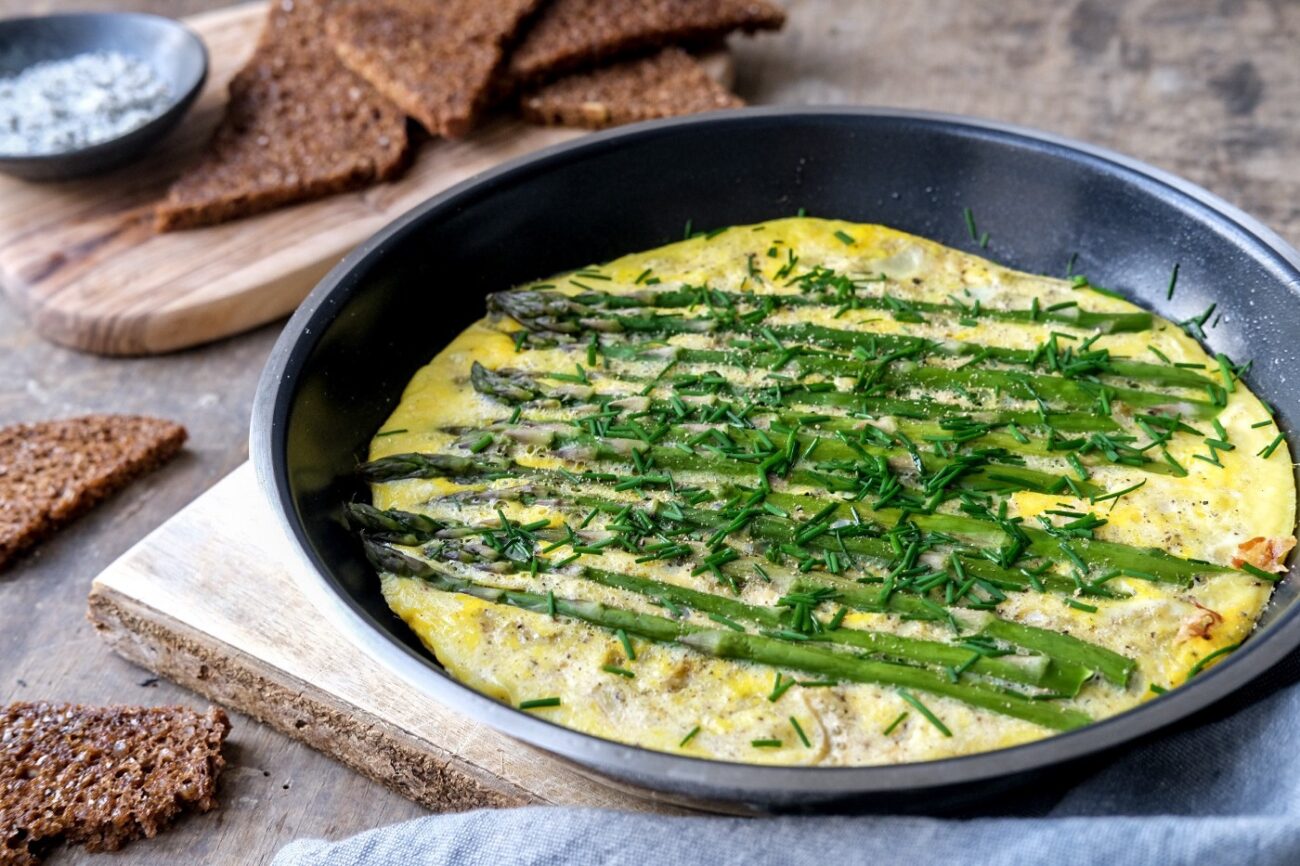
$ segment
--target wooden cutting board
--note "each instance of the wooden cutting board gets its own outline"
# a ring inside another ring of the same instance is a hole
[[[0,175],[0,284],[42,336],[77,349],[106,355],[137,355],[172,351],[238,333],[288,314],[320,277],[350,249],[410,207],[464,179],[511,158],[575,137],[580,131],[542,128],[503,118],[462,141],[424,141],[410,170],[398,181],[211,228],[158,235],[151,228],[151,207],[175,177],[197,159],[222,113],[228,82],[248,58],[259,34],[267,6],[259,1],[187,19],[207,44],[211,63],[207,85],[192,111],[160,149],[106,176],[35,185]]]
[[[94,580],[87,614],[102,638],[127,659],[305,743],[407,797],[437,811],[544,803],[672,813],[703,811],[744,814],[740,806],[674,798],[598,776],[566,760],[511,739],[439,705],[389,672],[336,631],[298,588],[293,571],[300,567],[257,485],[250,464],[245,464],[140,542]]]

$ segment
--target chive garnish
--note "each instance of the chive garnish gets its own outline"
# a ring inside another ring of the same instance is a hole
[[[1258,578],[1275,584],[1283,575],[1268,572],[1248,562],[1243,562],[1241,566],[1242,570]]]
[[[1266,459],[1272,456],[1275,450],[1281,445],[1284,440],[1284,434],[1278,433],[1274,440],[1262,449],[1255,455]]]
[[[743,626],[731,619],[723,615],[714,613],[709,613],[708,618],[734,631],[741,632],[745,631]]]
[[[1275,422],[1271,418],[1252,424],[1251,427],[1253,429],[1257,429],[1263,427],[1268,426]]]
[[[890,735],[909,715],[908,711],[903,711],[884,729],[883,734],[886,736]]]
[[[610,664],[602,665],[602,670],[620,676],[631,679],[631,678],[635,678],[635,673],[624,668]]]
[[[795,717],[791,716],[789,720],[796,733],[803,744],[807,748],[811,748],[811,743],[804,731]]]
[[[1150,683],[1149,686],[1149,691],[1157,695],[1164,695],[1169,690],[1165,688],[1154,683]]]
[[[494,442],[494,438],[490,433],[485,433],[469,446],[469,450],[475,454],[480,453],[488,447]]]
[[[400,428],[391,430],[381,431],[375,434],[375,438],[389,436],[409,432],[407,428]]]
[[[751,741],[751,746],[755,748],[780,748],[783,744],[782,740],[776,739],[757,739]]]
[[[700,733],[701,729],[699,725],[697,725],[691,729],[679,743],[679,748],[684,747],[694,738]]]
[[[1189,680],[1205,670],[1209,663],[1238,649],[1241,645],[1239,642],[1220,648],[1198,660],[1188,671],[1187,678]]]
[[[1062,599],[1067,606],[1076,609],[1091,613],[1095,613],[1099,610],[1096,606],[1082,602],[1067,596]]]
[[[905,689],[898,689],[898,695],[915,709],[942,734],[946,737],[952,737],[952,733],[935,714],[931,711],[918,699]]]
[[[636,660],[637,656],[631,641],[626,632],[622,629],[616,630],[616,636],[622,645],[626,658],[630,661]]]
[[[1172,300],[1174,295],[1180,267],[1180,263],[1175,263],[1168,283],[1166,296],[1167,300]]]
[[[795,685],[797,681],[793,678],[788,679],[784,679],[779,671],[775,675],[773,688],[768,697],[769,702],[775,703],[788,690]]]
[[[963,210],[963,215],[971,241],[979,241],[979,235],[972,209],[966,206]]]
[[[687,219],[684,226],[682,237],[684,239],[688,239],[692,236],[693,220],[691,219]]]
[[[519,704],[519,709],[527,710],[543,708],[556,707],[561,705],[561,699],[558,697],[545,697],[547,698],[533,699],[524,701]]]
[[[851,245],[856,242],[854,238],[841,230],[834,231],[834,236],[839,240],[846,245]]]

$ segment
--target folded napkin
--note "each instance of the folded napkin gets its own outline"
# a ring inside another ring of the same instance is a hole
[[[1007,814],[975,818],[861,817],[675,818],[587,809],[538,807],[434,816],[367,832],[334,844],[316,840],[295,841],[280,852],[272,866],[424,866],[430,864],[489,866],[594,864],[676,866],[694,863],[807,866],[860,863],[953,866],[1020,864],[1176,864],[1300,865],[1300,685],[1300,657],[1292,656],[1255,687],[1189,728],[1128,751],[1066,791],[1032,791]],[[993,803],[980,808],[985,815],[1001,811]]]

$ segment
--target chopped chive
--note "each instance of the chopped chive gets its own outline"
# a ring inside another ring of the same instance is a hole
[[[1148,345],[1146,348],[1167,364],[1173,364],[1170,358],[1161,351],[1152,345]]]
[[[684,747],[694,738],[700,733],[701,729],[699,725],[697,725],[691,729],[679,743],[679,748]]]
[[[884,729],[883,733],[886,737],[891,734],[908,716],[910,712],[903,711]]]
[[[1070,597],[1066,597],[1062,599],[1066,605],[1072,608],[1095,614],[1098,610],[1096,606],[1078,601]]]
[[[1147,481],[1143,480],[1120,490],[1092,497],[1090,501],[1094,503],[1113,499],[1117,500],[1121,497],[1138,489],[1144,486]]]
[[[850,245],[855,243],[855,238],[840,230],[834,231],[834,236],[839,240],[846,245]]]
[[[734,631],[742,632],[745,630],[743,626],[723,615],[714,613],[709,613],[708,618]]]
[[[989,233],[985,230],[981,235],[979,241],[979,245],[981,249],[987,249],[990,238]]]
[[[693,222],[692,218],[685,221],[682,238],[685,239],[689,239],[692,234]]]
[[[787,680],[783,680],[782,675],[778,671],[775,675],[773,688],[768,697],[769,702],[775,703],[783,694],[796,684],[797,681],[793,678]]]
[[[480,453],[488,447],[494,442],[494,437],[489,433],[485,433],[473,443],[470,445],[469,449],[472,453],[476,454]]]
[[[780,739],[757,739],[751,741],[751,746],[755,748],[778,748],[782,747],[783,743]]]
[[[1198,660],[1189,670],[1186,678],[1189,680],[1205,670],[1209,663],[1221,657],[1230,653],[1240,647],[1241,643],[1235,643],[1221,648],[1210,653]]]
[[[556,599],[553,591],[548,591],[547,596],[547,603],[548,615],[553,619],[555,619],[557,614]]]
[[[399,428],[390,430],[382,431],[375,434],[375,438],[389,436],[409,432],[407,428]]]
[[[928,709],[922,702],[905,689],[899,689],[898,693],[900,697],[920,713],[920,714],[946,737],[952,737],[952,733],[935,714]]]
[[[1284,434],[1279,433],[1271,443],[1257,452],[1257,456],[1267,459],[1272,455],[1277,448],[1281,445],[1284,440]]]
[[[1157,695],[1164,695],[1169,690],[1165,688],[1154,683],[1150,683],[1149,686],[1149,691]]]
[[[519,709],[526,710],[561,706],[561,699],[558,697],[548,697],[544,698],[527,700],[522,702],[518,705]]]
[[[624,668],[610,664],[602,665],[602,669],[606,672],[618,675],[630,679],[635,677],[635,673]]]
[[[963,208],[963,214],[968,232],[971,240],[976,241],[980,240],[973,212],[970,207]]]
[[[617,629],[616,635],[622,645],[625,654],[628,660],[632,661],[636,660],[637,656],[634,648],[629,637],[623,629]]]
[[[803,744],[807,748],[811,748],[811,743],[807,736],[795,717],[791,716],[789,720],[796,733]]]
[[[1174,295],[1180,267],[1180,263],[1175,263],[1168,283],[1166,299],[1171,301]]]
[[[1257,429],[1263,427],[1268,426],[1275,422],[1271,418],[1252,424],[1251,427],[1253,429]]]
[[[1243,562],[1241,566],[1242,570],[1258,578],[1275,584],[1283,575],[1268,572],[1248,562]]]
[[[1235,391],[1235,379],[1233,367],[1228,357],[1221,352],[1214,355],[1224,382],[1224,389],[1230,393]]]

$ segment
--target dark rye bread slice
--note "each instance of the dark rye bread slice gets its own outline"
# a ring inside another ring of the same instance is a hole
[[[225,763],[220,751],[231,726],[225,712],[214,707],[201,714],[185,707],[92,707],[44,703],[15,703],[0,711],[0,863],[35,863],[60,841],[84,844],[90,851],[115,850],[135,838],[154,836],[185,808],[206,812],[216,807],[215,791],[218,777]]]
[[[325,18],[332,0],[275,0],[254,55],[229,84],[229,103],[204,159],[178,179],[155,209],[155,229],[165,231],[209,225],[262,212],[284,205],[348,191],[398,176],[408,161],[410,146],[404,113],[341,63],[325,36]]]
[[[18,552],[33,544],[136,477],[164,463],[178,452],[188,436],[184,427],[168,421],[136,416],[96,415],[62,420],[0,427],[0,569]]]
[[[524,97],[521,104],[525,118],[536,123],[597,129],[620,124],[743,106],[744,102],[715,81],[700,62],[684,50],[670,47],[651,57],[628,61],[563,78]]]
[[[780,29],[786,17],[782,9],[764,0],[553,0],[541,12],[510,57],[505,74],[505,88],[532,86],[578,68],[588,68],[610,59],[642,53],[674,44],[713,42],[736,30],[751,32]]]
[[[342,61],[432,134],[456,139],[469,131],[486,104],[494,74],[502,64],[506,47],[511,44],[527,19],[541,5],[539,0],[349,0],[335,4],[327,16],[327,30],[332,46]]]

